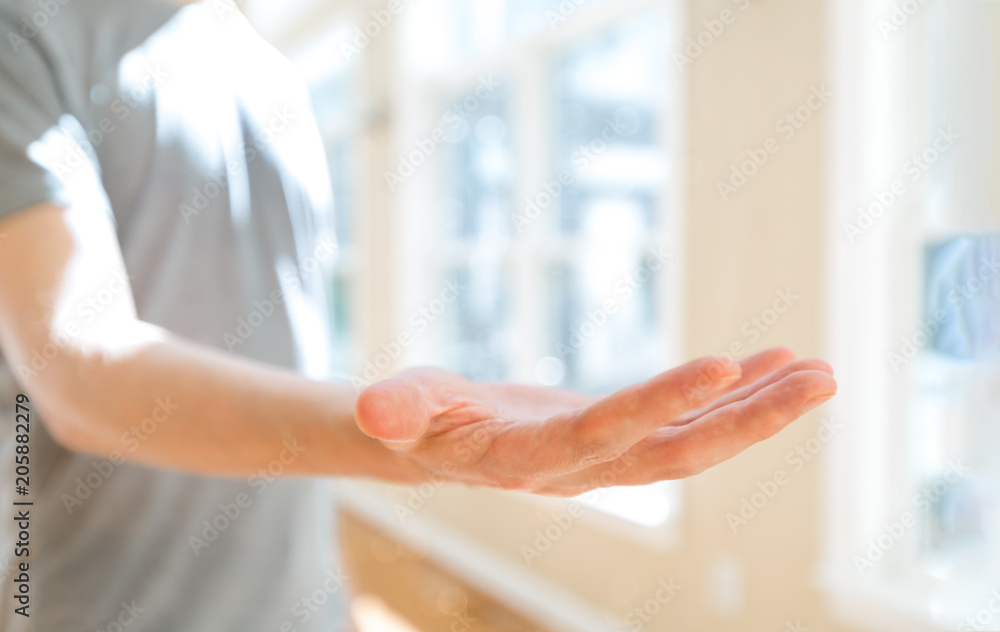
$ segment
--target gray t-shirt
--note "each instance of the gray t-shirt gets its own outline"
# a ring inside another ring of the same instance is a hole
[[[324,220],[331,200],[325,159],[304,86],[289,63],[254,33],[231,0],[207,0],[185,8],[159,0],[0,0],[0,219],[30,204],[51,199],[92,214],[109,213],[113,217],[140,318],[200,343],[323,379],[328,368],[322,266],[334,249]],[[335,552],[331,502],[326,483],[256,476],[240,481],[190,476],[70,453],[52,441],[35,412],[31,435],[30,619],[16,614],[14,539],[14,416],[18,374],[30,389],[32,371],[44,370],[44,349],[28,367],[8,366],[0,356],[0,565],[3,575],[0,628],[59,632],[125,629],[129,632],[332,631],[346,629],[346,587]],[[166,424],[175,404],[165,391],[120,442],[126,456]],[[293,442],[276,447],[270,473],[278,473],[302,448]],[[77,311],[82,322],[94,317],[102,299]]]

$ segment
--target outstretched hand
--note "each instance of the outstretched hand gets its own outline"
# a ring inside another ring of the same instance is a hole
[[[502,383],[478,383],[438,369],[413,369],[362,390],[356,403],[356,420],[362,431],[394,450],[405,453],[427,471],[442,474],[454,482],[560,496],[573,496],[595,488],[616,485],[638,485],[691,476],[730,458],[770,436],[835,395],[837,388],[830,365],[818,359],[795,361],[793,352],[774,348],[738,363],[717,356],[699,359],[599,399],[559,389]]]

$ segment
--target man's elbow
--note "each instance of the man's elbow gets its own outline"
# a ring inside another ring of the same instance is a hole
[[[42,420],[46,430],[53,440],[65,450],[76,453],[95,454],[100,454],[105,451],[95,432],[84,426],[66,419],[64,415],[58,414],[54,415],[46,415]]]
[[[26,387],[39,418],[51,438],[64,449],[77,453],[102,454],[109,450],[107,436],[112,429],[106,427],[110,421],[107,408],[110,403],[99,374],[87,368],[87,363],[75,354],[67,354],[66,358],[57,358],[42,372],[29,381]]]

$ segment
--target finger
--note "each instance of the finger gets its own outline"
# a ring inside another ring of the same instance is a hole
[[[664,450],[678,455],[673,461],[680,469],[675,471],[686,475],[693,475],[735,456],[751,446],[772,436],[803,415],[833,397],[837,391],[837,382],[828,372],[815,370],[797,371],[775,383],[768,385],[746,399],[717,410],[681,428],[664,438]]]
[[[821,371],[833,375],[833,368],[826,362],[819,359],[807,359],[792,362],[742,388],[723,395],[704,408],[687,413],[669,424],[676,426],[685,425],[713,411],[736,402],[744,400],[770,385],[780,381],[796,372],[810,370]]]
[[[731,392],[745,388],[795,360],[794,352],[786,348],[773,348],[753,355],[741,361],[742,377],[730,387]],[[683,425],[700,416],[709,410],[717,407],[714,402],[710,406],[689,412],[675,421],[671,421],[669,425]],[[729,394],[725,394],[725,399],[730,400]]]
[[[616,485],[643,485],[665,480],[674,480],[695,475],[742,452],[747,448],[775,434],[795,420],[836,395],[836,381],[825,371],[799,371],[762,389],[747,399],[719,409],[682,428],[664,428],[635,446],[620,458],[550,481],[539,493],[561,496],[575,495],[591,489]]]
[[[700,359],[666,372],[646,382],[626,388],[581,410],[561,415],[540,423],[514,423],[496,437],[491,448],[491,455],[517,455],[517,464],[508,460],[503,465],[514,471],[531,471],[536,478],[564,475],[598,463],[613,460],[662,426],[666,422],[704,403],[711,397],[723,392],[741,377],[741,367],[736,363],[721,356]]]
[[[397,376],[371,385],[360,393],[355,405],[355,420],[360,429],[368,436],[388,442],[408,442],[417,440],[426,432],[431,416],[424,393],[418,385],[404,376]]]
[[[733,385],[733,389],[740,389],[755,383],[760,379],[769,375],[786,365],[796,360],[796,354],[790,349],[779,347],[766,350],[753,355],[741,361],[742,373],[741,379]]]

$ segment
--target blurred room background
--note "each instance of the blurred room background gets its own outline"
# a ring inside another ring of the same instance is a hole
[[[358,481],[336,484],[361,631],[651,630],[768,632],[966,629],[1000,630],[1000,377],[996,361],[1000,335],[1000,246],[998,214],[1000,7],[996,2],[932,0],[246,0],[240,5],[263,35],[298,64],[309,82],[328,154],[337,208],[328,222],[341,247],[329,266],[333,375],[364,385],[406,366],[432,363],[478,379],[532,382],[603,394],[697,356],[727,353],[739,358],[776,344],[832,360],[842,387],[838,399],[745,454],[696,478],[641,488],[615,488],[568,502],[444,486],[434,479],[413,491]]]

